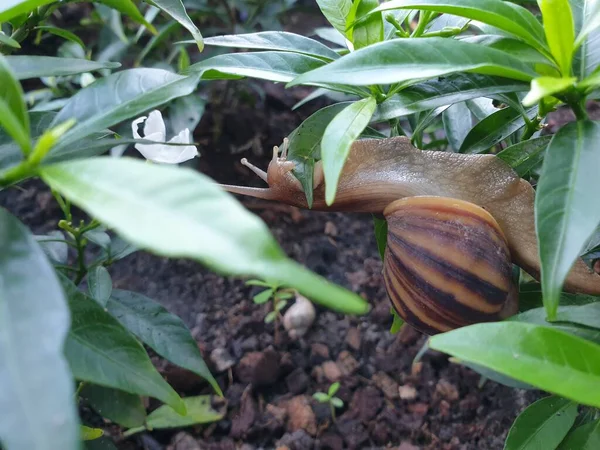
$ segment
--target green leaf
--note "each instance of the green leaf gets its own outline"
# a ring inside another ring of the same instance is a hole
[[[53,76],[63,76],[72,75],[95,71],[103,69],[115,69],[120,67],[120,63],[112,62],[99,62],[82,59],[43,56],[19,55],[5,56],[5,58],[15,74],[16,78],[20,80]]]
[[[127,16],[136,22],[143,25],[153,33],[156,33],[156,30],[152,24],[148,22],[140,12],[135,4],[132,0],[94,0],[97,2],[103,4],[112,8]]]
[[[508,147],[496,155],[514,169],[520,177],[523,177],[530,169],[534,167],[542,160],[552,136],[549,135],[524,141],[509,147]]]
[[[575,41],[574,45],[576,48],[580,46],[592,32],[596,30],[600,25],[600,4],[595,0],[586,0],[585,5],[587,10],[585,16],[583,23]]]
[[[587,34],[579,35],[576,43],[578,47],[575,52],[573,59],[573,67],[574,75],[581,79],[590,76],[600,63],[600,29],[588,29]],[[575,31],[581,33],[586,27],[587,23],[593,24],[596,20],[599,8],[597,0],[570,0],[570,4],[575,24]]]
[[[112,292],[112,280],[110,274],[104,266],[95,266],[88,274],[88,287],[90,296],[95,300],[103,307],[106,306]]]
[[[344,405],[343,401],[339,398],[337,397],[335,397],[331,399],[331,403],[334,407],[338,408],[342,408]]]
[[[351,30],[352,36],[352,40],[355,50],[383,41],[383,34],[384,30],[382,12],[367,14],[379,6],[379,0],[357,0],[353,5],[353,9],[355,9],[355,13],[350,15],[348,19],[355,17],[360,18],[368,16]],[[351,24],[347,22],[347,27]]]
[[[591,328],[600,329],[600,302],[596,302],[580,306],[567,306],[561,308],[556,317],[556,321],[563,322],[568,322],[586,326]]]
[[[75,34],[68,30],[52,26],[45,25],[41,26],[38,26],[33,29],[39,30],[46,31],[51,34],[61,37],[69,41],[73,42],[77,44],[85,51],[86,49],[84,42]]]
[[[0,31],[0,44],[13,48],[18,49],[22,48],[21,47],[21,45],[16,41],[10,37],[6,35]]]
[[[568,78],[542,77],[532,79],[530,91],[522,101],[524,106],[530,106],[536,104],[545,97],[554,95],[568,89],[573,86],[578,79],[574,77]]]
[[[487,379],[506,386],[518,389],[526,389],[528,390],[535,389],[534,387],[528,384],[519,381],[477,364],[473,363],[468,363],[460,360],[456,358],[451,358],[452,362],[455,362],[469,368],[479,374],[486,379]]]
[[[343,35],[346,36],[346,20],[352,7],[352,0],[317,0],[317,3],[321,11],[330,24]]]
[[[429,341],[430,348],[450,354],[468,362],[473,362],[544,390],[590,406],[600,407],[600,392],[595,387],[600,381],[600,346],[575,336],[548,327],[510,321],[510,322],[476,324],[431,337]]]
[[[401,116],[432,109],[468,100],[502,93],[527,91],[529,87],[526,83],[508,79],[475,74],[457,74],[421,83],[408,87],[379,105],[372,119],[373,122],[381,122]]]
[[[1,126],[0,128],[0,171],[5,170],[18,164],[24,160],[24,155],[19,146],[7,132],[6,134]],[[40,136],[50,125],[56,113],[52,112],[30,112],[29,116],[31,132],[31,138],[34,140]]]
[[[488,24],[500,29],[520,38],[537,48],[546,46],[543,27],[531,12],[524,8],[517,5],[499,0],[394,0],[382,4],[377,10],[384,11],[395,9],[417,9],[427,11],[434,11],[463,17]]]
[[[476,36],[459,37],[461,41],[482,45],[508,53],[524,62],[536,65],[539,64],[549,66],[552,72],[559,75],[556,64],[552,58],[546,56],[535,48],[528,44],[520,40],[514,38],[496,35],[478,35]]]
[[[592,422],[576,428],[569,433],[561,444],[559,445],[558,450],[595,450],[600,448],[600,420],[596,420]]]
[[[344,35],[345,31],[341,32],[332,27],[318,27],[313,30],[314,34],[320,38],[336,45],[343,49],[347,48],[346,44],[346,40]]]
[[[472,128],[464,140],[460,149],[460,153],[480,153],[488,151],[490,148],[502,141],[525,126],[525,120],[519,111],[509,107],[507,107],[497,111],[484,119]],[[526,112],[527,116],[531,119],[535,117],[537,113],[537,105]]]
[[[400,317],[394,308],[392,306],[391,311],[391,313],[393,317],[393,322],[390,331],[391,334],[397,334],[400,330],[403,324],[404,324],[404,320]]]
[[[203,79],[222,79],[248,77],[280,82],[288,82],[301,74],[322,66],[326,63],[321,59],[301,54],[287,52],[266,51],[262,52],[235,53],[219,55],[189,66],[187,73],[199,73]]]
[[[82,440],[86,441],[90,441],[98,439],[104,435],[104,431],[102,429],[96,428],[92,428],[85,426],[81,425],[80,428],[81,436]]]
[[[472,120],[471,113],[465,102],[461,102],[452,105],[442,113],[442,119],[446,136],[450,145],[454,151],[458,151],[461,147],[461,145],[468,134],[472,127]]]
[[[190,332],[181,319],[167,311],[164,307],[139,293],[119,290],[114,290],[106,306],[107,311],[114,317],[128,330],[144,343],[153,349],[156,353],[175,364],[188,370],[200,376],[209,382],[218,394],[222,395],[220,387],[210,372],[203,359],[197,344]]]
[[[165,41],[173,32],[179,28],[180,24],[175,21],[171,21],[166,24],[160,28],[156,35],[153,36],[139,53],[136,59],[134,64],[136,67],[141,65],[143,61],[150,52],[157,46],[161,43]]]
[[[0,55],[0,128],[3,127],[7,132],[19,145],[25,154],[29,154],[31,150],[29,117],[24,99],[24,94],[21,86],[17,81],[13,72],[7,62],[6,58]]]
[[[75,378],[82,381],[122,390],[130,393],[154,397],[175,407],[178,411],[185,412],[185,407],[180,397],[163,379],[154,367],[142,345],[115,319],[96,302],[82,293],[70,281],[63,279],[63,285],[67,294],[72,317],[71,329],[65,345],[65,354]]]
[[[564,78],[571,75],[571,67],[573,55],[575,36],[574,22],[572,12],[569,4],[569,0],[539,0],[538,4],[542,13],[544,29],[549,48],[557,63]]]
[[[267,324],[274,322],[277,317],[277,311],[270,311],[265,317],[264,322]]]
[[[224,411],[218,411],[214,409],[211,404],[211,396],[207,395],[203,396],[189,397],[182,399],[187,409],[186,415],[180,415],[169,406],[165,405],[158,408],[148,415],[145,426],[129,430],[124,434],[128,436],[146,429],[151,430],[159,429],[180,428],[187,427],[192,425],[216,422],[224,417]]]
[[[118,424],[128,428],[142,426],[146,418],[146,412],[141,397],[123,391],[90,384],[85,384],[79,395],[99,414],[104,418],[108,419]]]
[[[78,450],[79,432],[77,415],[73,400],[73,381],[63,354],[63,344],[69,328],[69,313],[63,292],[52,267],[39,245],[23,224],[0,207],[0,386],[0,440],[7,449],[52,450],[61,449]]]
[[[253,302],[256,304],[263,304],[267,302],[272,297],[273,293],[273,289],[267,289],[258,294],[253,297]]]
[[[332,61],[340,57],[337,53],[318,41],[304,36],[288,32],[270,31],[263,32],[210,37],[205,39],[205,45],[210,46],[278,51],[284,51],[302,54],[322,59],[326,61]]]
[[[588,90],[592,90],[600,86],[600,70],[596,70],[587,77],[583,79],[580,83],[579,82],[576,87]]]
[[[40,6],[56,2],[58,0],[2,0],[2,4],[0,6],[0,23],[4,22],[8,22],[12,19],[20,15],[23,15],[28,13]]]
[[[529,406],[517,417],[510,430],[505,443],[504,450],[522,450],[555,449],[567,434],[574,422],[577,415],[577,403],[561,398],[551,396],[539,400]]]
[[[118,450],[114,443],[113,443],[112,439],[106,437],[102,437],[92,441],[85,441],[84,446],[85,450]]]
[[[382,261],[384,260],[385,251],[387,243],[387,233],[388,229],[387,220],[373,216],[374,226],[374,231],[377,245],[380,256]]]
[[[371,97],[356,102],[347,107],[335,116],[324,131],[321,145],[323,169],[326,186],[325,196],[327,205],[331,205],[334,201],[337,190],[338,181],[345,162],[348,156],[352,144],[360,135],[369,123],[377,104],[375,98]]]
[[[62,137],[54,152],[58,152],[67,145],[79,141],[92,133],[97,132],[163,104],[175,98],[187,95],[195,90],[198,80],[196,76],[188,77],[177,75],[165,70],[157,69],[130,69],[113,74],[101,79],[74,95],[54,119],[53,125],[72,119],[77,120],[77,125]]]
[[[340,387],[340,383],[339,382],[335,382],[329,387],[328,391],[328,395],[329,397],[333,397],[338,391]]]
[[[597,182],[597,169],[600,165],[600,154],[597,150],[597,144],[600,140],[600,123],[589,121],[579,121],[567,125],[560,129],[549,144],[538,184],[535,202],[536,230],[538,238],[544,303],[550,320],[555,318],[562,286],[566,277],[590,236],[600,222],[600,210],[595,189]]]
[[[529,66],[511,55],[495,49],[456,40],[441,38],[428,38],[426,39],[396,39],[369,46],[347,55],[327,65],[303,74],[294,79],[289,85],[324,83],[337,83],[360,86],[397,83],[417,79],[431,78],[458,72],[470,72],[508,77],[528,82],[537,75]]]
[[[262,222],[206,177],[194,170],[162,165],[151,165],[127,158],[91,158],[43,167],[40,174],[49,185],[138,247],[149,249],[160,255],[174,257],[186,257],[199,260],[218,271],[235,275],[249,275],[271,280],[295,288],[305,296],[327,307],[353,314],[365,313],[369,307],[360,297],[329,283],[286,258]]]
[[[318,393],[314,393],[312,397],[316,400],[321,403],[325,403],[329,402],[330,398],[328,395],[322,392],[316,392]]]
[[[148,3],[152,4],[160,9],[182,25],[185,28],[190,32],[196,43],[200,52],[202,52],[204,47],[203,38],[201,33],[187,13],[182,1],[180,0],[149,0]]]

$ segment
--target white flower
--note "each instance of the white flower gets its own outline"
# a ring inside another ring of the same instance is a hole
[[[195,146],[191,145],[187,146],[171,146],[164,144],[135,144],[135,148],[147,159],[156,163],[173,164],[178,164],[191,159],[199,154]],[[144,139],[159,142],[166,142],[166,128],[160,111],[155,110],[150,113],[148,117],[143,116],[137,119],[132,122],[132,131],[135,139],[142,139],[138,132],[138,125],[145,121],[144,128]],[[186,128],[177,135],[167,142],[169,143],[186,144],[192,143],[190,130]]]

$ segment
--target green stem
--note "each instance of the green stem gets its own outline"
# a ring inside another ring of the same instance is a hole
[[[335,407],[331,401],[330,399],[329,403],[331,414],[332,420],[335,424],[336,420]]]
[[[578,121],[579,120],[587,120],[588,116],[584,105],[584,102],[578,101],[576,101],[569,104],[569,105],[573,111]]]
[[[7,170],[0,179],[0,187],[7,187],[34,175],[35,169],[28,161],[25,161],[20,164]]]
[[[542,118],[540,116],[536,116],[533,120],[529,120],[527,117],[527,121],[526,119],[527,124],[526,128],[521,138],[521,142],[528,140],[535,132],[539,130],[539,126],[541,122]]]
[[[421,11],[416,29],[413,32],[410,37],[413,38],[420,37],[424,32],[427,25],[431,19],[432,15],[432,13],[428,11]]]

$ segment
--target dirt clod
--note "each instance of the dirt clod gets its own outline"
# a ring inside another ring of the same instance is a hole
[[[316,419],[307,396],[296,396],[283,404],[288,416],[288,426],[289,430],[294,431],[303,430],[311,436],[315,436],[317,431]]]
[[[237,376],[241,382],[250,383],[255,386],[264,386],[273,383],[278,379],[279,373],[279,365],[280,359],[278,353],[271,349],[268,349],[262,352],[255,352],[247,353],[241,360],[236,369]]]

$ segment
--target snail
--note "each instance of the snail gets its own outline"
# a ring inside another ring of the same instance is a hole
[[[504,162],[495,156],[426,151],[415,148],[405,136],[383,139],[367,139],[354,142],[340,177],[335,201],[331,206],[326,205],[323,172],[320,163],[315,164],[313,210],[359,212],[383,214],[388,222],[387,248],[384,260],[384,279],[389,297],[398,313],[407,322],[422,332],[432,334],[479,322],[500,320],[518,312],[518,291],[511,279],[512,262],[539,280],[540,270],[534,218],[534,190],[528,182],[522,179]],[[268,183],[268,188],[221,185],[229,192],[280,202],[303,208],[309,207],[301,185],[292,173],[295,163],[287,160],[287,140],[284,141],[281,157],[276,146],[266,173],[245,160],[241,162]],[[566,280],[564,290],[600,296],[600,276],[591,271],[580,258],[574,265]]]

